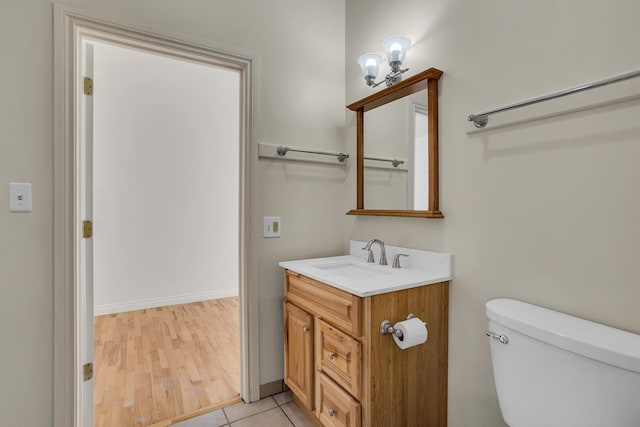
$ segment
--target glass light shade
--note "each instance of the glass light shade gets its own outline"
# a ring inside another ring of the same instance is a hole
[[[382,57],[380,55],[372,53],[367,53],[360,56],[357,60],[361,67],[364,77],[372,76],[374,78],[378,75],[379,67],[382,61]]]
[[[401,36],[391,36],[384,40],[383,44],[389,63],[398,61],[403,62],[405,58],[406,52],[410,46],[412,42],[408,38]]]

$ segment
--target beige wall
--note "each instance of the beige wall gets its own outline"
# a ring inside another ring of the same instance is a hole
[[[409,36],[415,44],[408,52],[407,64],[415,72],[432,66],[445,71],[440,83],[441,205],[445,220],[346,217],[345,240],[378,237],[391,244],[452,253],[454,257],[454,279],[451,289],[449,404],[450,427],[502,426],[492,378],[484,312],[485,301],[495,297],[513,297],[640,333],[639,288],[640,216],[640,167],[639,100],[532,122],[539,114],[590,105],[600,100],[640,94],[640,78],[622,85],[492,118],[486,131],[470,135],[475,128],[465,120],[469,114],[639,68],[640,54],[636,42],[640,37],[640,4],[635,0],[601,1],[484,2],[405,0],[394,2],[392,11],[383,1],[347,0],[346,99],[350,103],[370,93],[354,60],[364,51],[382,51],[382,39],[395,33]],[[354,151],[354,114],[347,113],[347,149]],[[491,127],[517,120],[527,120],[521,124],[491,131]],[[349,188],[345,208],[355,206],[355,191]]]
[[[45,1],[29,2],[16,0],[2,3],[0,7],[0,51],[4,52],[0,71],[0,173],[0,323],[3,328],[3,341],[0,358],[0,425],[44,426],[51,423],[52,413],[53,342],[52,237],[52,50],[51,4]],[[33,182],[33,213],[17,214],[8,213],[8,184],[12,181]]]
[[[5,328],[0,356],[0,424],[33,427],[52,425],[53,304],[52,275],[52,100],[53,82],[52,3],[48,0],[5,0],[0,7],[0,36],[3,58],[0,76],[2,99],[0,106],[0,319]],[[255,57],[257,61],[256,80],[256,133],[260,141],[328,149],[344,149],[344,0],[313,2],[282,0],[269,2],[193,0],[186,5],[169,0],[70,0],[62,2],[109,20]],[[342,250],[342,228],[339,221],[343,212],[342,193],[345,183],[345,174],[329,167],[288,165],[278,161],[259,161],[254,157],[252,195],[252,244],[258,255],[258,286],[260,291],[261,357],[261,384],[282,378],[282,273],[276,261],[304,256],[331,254]],[[33,213],[9,215],[7,203],[9,181],[33,182]],[[261,236],[261,218],[266,215],[282,215],[282,238],[263,240]]]

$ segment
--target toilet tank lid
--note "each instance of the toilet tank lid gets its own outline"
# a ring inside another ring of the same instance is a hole
[[[549,344],[586,357],[621,368],[640,373],[640,335],[635,334],[611,327],[513,299],[495,299],[487,302],[486,307],[486,314],[489,319],[516,331]]]

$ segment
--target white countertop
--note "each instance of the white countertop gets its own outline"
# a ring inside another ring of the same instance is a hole
[[[375,252],[376,256],[376,264],[366,262],[365,251],[359,252],[365,242],[352,241],[350,251],[352,255],[347,255],[279,262],[280,266],[358,296],[364,297],[451,280],[451,255],[390,246],[386,247],[389,266],[378,265],[379,251]],[[411,256],[401,258],[402,268],[396,269],[390,267],[395,253],[405,253]],[[341,272],[341,266],[350,271],[356,271],[355,276]]]

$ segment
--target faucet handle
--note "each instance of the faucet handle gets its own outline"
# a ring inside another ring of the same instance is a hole
[[[374,263],[375,261],[373,253],[373,250],[369,247],[363,247],[362,250],[366,250],[368,251],[368,255],[367,262],[370,263]]]
[[[400,254],[396,254],[393,259],[392,268],[395,268],[399,269],[401,268],[400,259],[401,256],[408,257],[410,255],[398,253]]]

